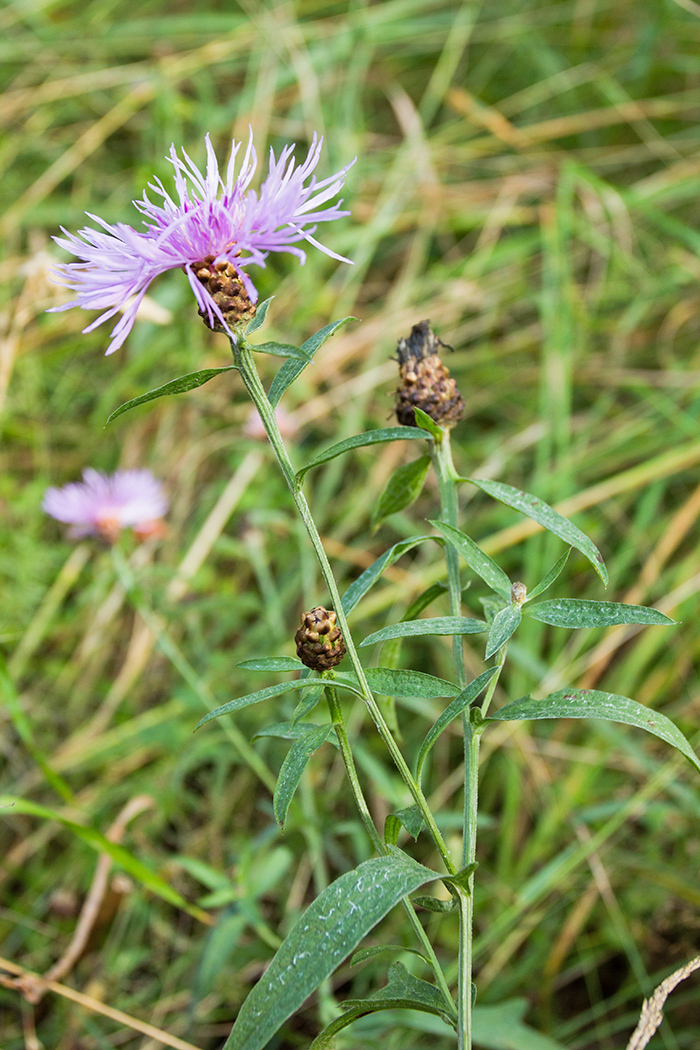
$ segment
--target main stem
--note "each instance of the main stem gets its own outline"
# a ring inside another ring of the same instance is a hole
[[[338,624],[342,632],[348,655],[363,695],[363,699],[379,733],[389,752],[400,775],[418,808],[449,873],[454,875],[457,870],[421,789],[414,779],[371,691],[354,645],[334,575],[306,499],[295,477],[295,473],[277,424],[275,414],[260,380],[251,350],[242,339],[238,344],[232,340],[231,344],[234,360],[249,394],[255,405],[277,458],[279,464],[311,541],[335,610]]]
[[[469,878],[468,890],[457,889],[460,927],[458,967],[458,1050],[472,1050],[472,970],[473,948],[473,906],[474,877],[473,872]],[[476,819],[478,799],[478,758],[479,734],[474,732],[467,711],[462,716],[465,769],[463,827],[462,868],[474,862],[476,847]],[[450,443],[450,430],[445,429],[441,440],[433,443],[433,462],[438,482],[441,513],[441,519],[454,527],[458,526],[457,474],[453,465]],[[451,616],[458,617],[462,615],[461,585],[458,553],[449,543],[445,550],[448,575],[448,591]],[[466,685],[462,635],[453,635],[454,674],[461,691]]]

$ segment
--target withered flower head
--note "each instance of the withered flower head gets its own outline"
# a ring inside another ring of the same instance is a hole
[[[296,631],[295,639],[298,656],[307,667],[316,670],[327,670],[339,664],[347,651],[340,629],[336,624],[336,611],[329,611],[319,606],[301,615],[301,627]]]
[[[440,426],[446,429],[453,427],[461,419],[465,406],[464,400],[447,368],[437,354],[440,347],[449,347],[438,338],[431,329],[428,321],[422,321],[413,326],[408,338],[399,340],[397,350],[400,372],[400,384],[396,391],[396,412],[398,423],[407,426],[416,426],[414,407],[419,408],[428,415]]]

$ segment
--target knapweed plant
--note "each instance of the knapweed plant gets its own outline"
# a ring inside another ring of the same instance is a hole
[[[260,303],[248,267],[263,265],[269,251],[291,252],[304,262],[304,243],[343,259],[314,238],[318,225],[346,215],[335,200],[350,166],[319,182],[314,178],[322,143],[315,138],[305,162],[296,167],[291,146],[270,157],[269,172],[258,193],[251,188],[257,157],[250,141],[237,175],[235,165],[240,146],[234,144],[223,176],[208,138],[206,173],[171,149],[176,184],[173,195],[157,180],[136,206],[144,216],[145,231],[105,223],[56,240],[79,260],[59,267],[59,278],[77,294],[71,305],[103,311],[87,330],[122,311],[107,352],[118,350],[132,327],[140,299],[158,273],[182,267],[206,325],[229,338],[234,363],[181,376],[118,407],[109,419],[160,396],[188,391],[229,370],[236,369],[259,414],[319,564],[326,589],[312,609],[303,612],[295,640],[298,657],[263,653],[240,666],[263,673],[289,672],[290,680],[238,697],[208,713],[197,728],[256,703],[269,706],[271,732],[292,742],[274,787],[273,814],[282,827],[310,756],[326,743],[336,744],[344,764],[348,787],[376,855],[328,885],[298,919],[243,1004],[225,1045],[226,1050],[263,1050],[285,1022],[349,955],[357,964],[380,953],[413,952],[411,971],[400,961],[389,966],[386,983],[364,998],[345,1001],[311,1047],[331,1047],[335,1035],[365,1014],[383,1010],[417,1010],[439,1017],[462,1050],[474,1045],[502,1047],[504,1024],[512,1046],[557,1046],[528,1028],[511,1012],[480,1007],[472,977],[472,935],[477,856],[477,830],[480,742],[494,724],[510,720],[599,718],[639,727],[674,746],[700,771],[700,762],[681,731],[666,717],[624,696],[572,687],[538,697],[514,697],[497,709],[493,697],[523,617],[569,629],[628,624],[668,626],[674,622],[655,609],[603,601],[541,598],[566,567],[572,548],[586,558],[604,585],[608,581],[603,558],[589,537],[539,498],[498,481],[462,476],[453,464],[449,436],[465,405],[440,353],[445,346],[424,320],[398,341],[399,385],[395,398],[398,424],[344,439],[304,465],[286,447],[275,415],[283,397],[326,341],[352,317],[334,321],[301,343],[256,342],[271,300]],[[408,506],[418,496],[432,467],[440,500],[428,528],[387,550],[341,594],[303,489],[308,472],[358,448],[396,441],[416,443],[420,455],[396,471],[375,510],[375,523]],[[541,580],[514,581],[468,534],[459,518],[459,487],[471,485],[559,538],[562,555]],[[444,557],[446,584],[429,587],[398,621],[358,641],[351,624],[355,609],[388,567],[418,545],[435,545]],[[376,826],[367,803],[351,734],[344,719],[343,695],[360,697],[405,789],[407,805]],[[459,849],[449,846],[425,797],[432,747],[453,720],[460,720],[464,743],[464,805]],[[414,753],[403,753],[394,699],[443,700],[444,708]],[[452,637],[452,674],[444,679],[396,664],[410,662],[411,640],[428,636]],[[359,947],[364,937],[398,904],[403,908],[414,945]],[[438,959],[429,932],[435,921],[459,924],[458,959]],[[403,831],[432,839],[434,866],[421,864],[397,844]],[[472,678],[465,668],[463,636],[483,635],[483,670]],[[264,389],[254,361],[259,352],[284,358],[268,389]],[[491,592],[478,611],[465,607],[464,586],[477,576]],[[286,692],[299,695],[291,721],[279,724],[274,700]],[[49,510],[64,521],[75,521],[53,493]],[[384,663],[360,659],[383,645]],[[433,896],[423,888],[441,881],[448,892]],[[428,606],[440,615],[422,616]]]

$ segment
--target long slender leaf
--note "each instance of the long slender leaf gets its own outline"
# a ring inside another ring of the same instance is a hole
[[[457,686],[443,679],[421,672],[409,670],[378,667],[366,669],[365,673],[369,684],[373,691],[387,695],[427,698],[455,696],[459,691]]]
[[[354,449],[397,440],[408,440],[425,439],[424,434],[415,428],[403,427],[393,427],[389,428],[381,428],[353,436],[333,445],[299,470],[296,475],[297,481],[301,481],[308,471],[331,460],[344,453]]]
[[[534,604],[527,609],[528,614],[535,619],[548,624],[570,628],[603,627],[624,624],[672,625],[677,623],[656,609],[619,603],[571,599],[557,599]]]
[[[573,548],[569,547],[553,566],[527,596],[526,603],[531,601],[537,596],[545,591],[558,578],[566,564]]]
[[[449,1012],[442,994],[436,987],[410,974],[403,964],[397,962],[390,967],[387,986],[365,999],[349,999],[341,1004],[347,1012],[333,1021],[311,1044],[310,1050],[329,1050],[334,1044],[335,1036],[343,1029],[351,1024],[360,1017],[372,1012],[393,1009],[411,1009],[439,1016],[448,1024],[455,1025],[454,1015]]]
[[[430,456],[423,456],[399,467],[390,478],[380,497],[372,517],[372,527],[376,529],[386,518],[408,507],[417,499],[424,485],[431,462]]]
[[[521,622],[522,616],[521,607],[515,603],[511,603],[495,615],[490,627],[485,656],[487,660],[501,649],[513,634]]]
[[[295,924],[265,972],[246,998],[223,1050],[262,1050],[285,1021],[354,949],[361,940],[389,911],[400,899],[437,876],[433,872],[400,853],[367,861],[343,875],[322,892]]]
[[[534,699],[528,696],[508,704],[492,715],[487,721],[500,720],[522,720],[552,718],[598,718],[639,727],[670,744],[681,752],[700,773],[700,761],[683,733],[666,716],[624,696],[599,691],[570,689],[557,691],[542,699]]]
[[[236,665],[238,668],[257,671],[272,672],[276,672],[299,671],[303,670],[305,665],[297,657],[283,657],[251,658],[240,662]]]
[[[550,506],[535,496],[500,482],[466,477],[464,480],[472,483],[494,498],[536,521],[540,525],[580,551],[589,560],[604,583],[608,584],[608,575],[602,556],[595,545],[580,529]]]
[[[488,669],[469,684],[452,702],[442,713],[427,734],[420,748],[416,765],[416,779],[420,782],[423,766],[429,752],[440,735],[445,730],[449,723],[461,714],[478,696],[486,687],[499,668],[495,666]]]
[[[502,597],[510,600],[511,594],[511,582],[506,574],[489,556],[485,554],[471,538],[453,526],[441,521],[430,522],[458,552],[472,569],[497,593]]]
[[[225,715],[289,691],[318,687],[318,679],[314,678],[291,681],[263,689],[232,700],[210,712],[196,724],[195,730],[215,719]]]
[[[421,543],[435,538],[428,535],[421,535],[400,541],[384,553],[351,584],[343,596],[342,601],[343,610],[348,615],[361,599],[379,578],[385,569],[391,565],[406,552]]]
[[[260,328],[265,322],[269,307],[274,297],[274,295],[265,300],[257,306],[256,313],[246,327],[245,332],[246,336],[252,334]]]
[[[388,640],[407,637],[436,636],[451,636],[483,633],[488,629],[488,625],[483,621],[461,617],[436,617],[405,621],[384,628],[366,637],[358,646],[361,647]]]
[[[275,818],[281,827],[284,827],[289,806],[305,769],[312,754],[322,746],[335,732],[333,725],[328,725],[302,727],[304,731],[294,742],[281,767],[273,797],[273,810]]]
[[[275,356],[308,363],[309,359],[300,347],[290,344],[273,341],[269,341],[261,344],[248,344],[248,348],[253,351],[265,353]]]
[[[337,321],[332,322],[307,339],[300,348],[304,355],[304,359],[298,360],[288,359],[279,369],[272,382],[268,395],[268,399],[273,407],[277,406],[283,394],[311,361],[319,348],[337,331],[351,321],[357,319],[351,315]]]
[[[224,367],[204,369],[178,377],[161,386],[128,401],[124,403],[111,413],[104,424],[105,428],[112,421],[124,413],[140,405],[165,396],[179,394],[197,388],[216,376],[226,372],[237,370],[235,366],[224,366]]]

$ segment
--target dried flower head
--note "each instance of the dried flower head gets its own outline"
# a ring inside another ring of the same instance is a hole
[[[415,426],[415,407],[419,408],[432,418],[438,425],[446,429],[454,426],[461,419],[465,406],[464,400],[448,370],[438,356],[439,348],[448,346],[433,333],[428,321],[422,321],[413,326],[408,339],[399,339],[397,351],[400,368],[400,384],[396,391],[396,413],[399,424],[407,426]]]
[[[327,670],[339,664],[347,651],[340,628],[336,624],[336,611],[329,611],[319,606],[301,615],[301,627],[296,631],[295,640],[298,656],[306,666],[316,670]]]
[[[89,217],[103,229],[85,228],[76,236],[63,229],[64,237],[56,237],[55,242],[81,260],[54,268],[56,278],[76,293],[76,299],[53,310],[64,310],[76,306],[104,311],[83,330],[87,333],[122,310],[124,314],[114,328],[107,355],[121,347],[131,329],[140,303],[154,278],[170,269],[184,269],[204,320],[210,328],[235,336],[236,325],[254,315],[258,292],[244,268],[251,264],[264,266],[268,252],[289,252],[305,262],[306,254],[298,244],[304,241],[339,261],[350,262],[313,238],[317,225],[350,214],[339,209],[342,202],[322,207],[339,193],[351,164],[321,182],[312,174],[318,163],[323,140],[314,135],[306,160],[297,166],[293,157],[294,145],[285,146],[277,159],[271,149],[268,174],[258,193],[250,188],[257,162],[251,135],[239,172],[235,176],[235,161],[242,144],[233,142],[223,178],[208,134],[206,138],[207,166],[203,175],[183,149],[181,160],[172,144],[169,159],[174,168],[175,193],[172,197],[157,178],[148,187],[161,201],[154,204],[144,191],[143,199],[132,202],[144,217],[145,233],[123,223],[111,224],[88,212]]]
[[[122,530],[130,526],[141,539],[160,531],[161,519],[168,509],[168,501],[161,484],[147,468],[119,471],[110,476],[88,468],[83,471],[83,481],[70,483],[61,488],[51,487],[45,492],[42,508],[55,519],[71,525],[70,534],[74,539],[96,534],[109,542],[115,542]]]

